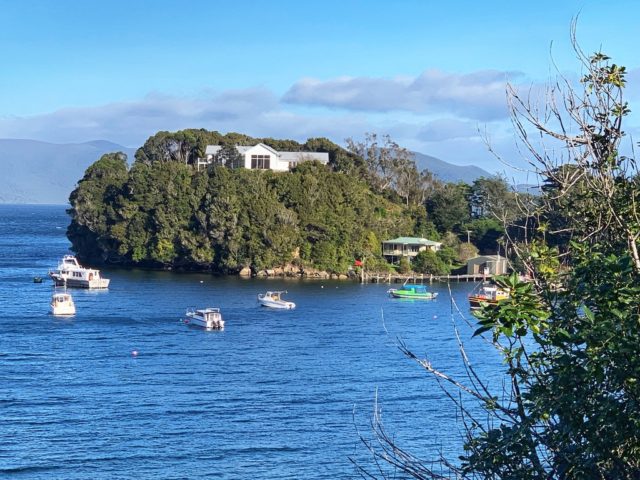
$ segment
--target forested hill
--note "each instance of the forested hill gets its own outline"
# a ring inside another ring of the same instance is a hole
[[[378,249],[382,239],[414,231],[415,221],[406,209],[372,192],[365,182],[347,174],[333,171],[323,165],[311,162],[302,164],[292,172],[279,173],[212,166],[208,171],[198,172],[190,164],[177,161],[147,161],[143,154],[159,153],[157,149],[147,148],[128,170],[124,154],[107,154],[89,167],[71,196],[72,222],[67,232],[74,249],[83,260],[165,268],[176,268],[233,272],[248,266],[256,270],[294,263],[332,272],[345,272],[355,259]]]
[[[436,240],[449,234],[448,246],[456,246],[457,236],[472,230],[477,240],[490,239],[484,248],[493,252],[501,228],[486,220],[491,213],[490,206],[510,204],[507,187],[499,179],[478,181],[476,186],[443,183],[426,170],[419,172],[410,153],[387,138],[368,137],[365,143],[350,142],[348,151],[324,138],[310,139],[303,145],[289,140],[257,139],[234,133],[225,135],[204,130],[187,130],[176,132],[159,132],[138,149],[131,167],[123,153],[106,154],[88,168],[70,197],[71,223],[67,231],[73,249],[83,261],[138,266],[233,273],[247,267],[255,271],[287,265],[344,274],[356,259],[366,258],[369,266],[388,267],[381,255],[381,241],[401,236],[420,236]],[[233,162],[234,145],[254,144],[259,141],[280,150],[329,152],[329,165],[306,161],[288,172],[226,168]],[[217,163],[204,169],[195,166],[208,144],[223,145]],[[476,211],[477,222],[470,217]]]

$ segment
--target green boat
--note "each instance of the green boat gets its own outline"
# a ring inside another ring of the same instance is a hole
[[[437,297],[438,293],[428,291],[424,285],[406,284],[401,287],[403,288],[395,289],[389,289],[388,292],[391,296],[395,298],[416,299],[433,299]]]

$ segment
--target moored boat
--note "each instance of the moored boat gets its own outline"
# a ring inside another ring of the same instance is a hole
[[[501,288],[496,285],[490,284],[483,284],[478,292],[473,292],[468,296],[471,309],[480,309],[483,303],[492,306],[496,306],[500,302],[509,298],[510,295],[508,291]]]
[[[101,277],[99,270],[82,267],[73,255],[65,255],[58,267],[57,271],[49,272],[49,276],[53,279],[55,285],[59,286],[85,288],[92,289],[107,289],[111,280]]]
[[[68,316],[75,315],[76,311],[74,302],[71,295],[65,292],[57,292],[52,295],[50,305],[52,314],[58,316]]]
[[[388,290],[389,295],[394,298],[417,299],[434,299],[438,296],[437,292],[431,292],[423,285],[410,284],[406,284],[401,287],[402,288],[396,289],[393,288]]]
[[[287,301],[282,298],[282,294],[288,293],[285,291],[268,291],[264,294],[258,294],[258,300],[261,305],[265,307],[271,308],[282,309],[292,309],[296,306],[294,302]]]
[[[182,321],[186,324],[197,326],[207,329],[215,329],[220,330],[224,329],[224,321],[219,308],[208,307],[203,309],[188,309],[185,314],[186,318]]]

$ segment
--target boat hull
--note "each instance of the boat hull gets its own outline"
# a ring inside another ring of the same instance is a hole
[[[221,321],[205,321],[201,319],[193,317],[189,317],[183,322],[189,325],[199,327],[206,329],[224,329],[224,321],[220,320]]]
[[[264,307],[276,309],[295,309],[295,303],[291,302],[283,301],[276,301],[263,299],[259,299],[259,303]]]
[[[191,311],[192,310],[186,311],[186,317],[182,322],[188,325],[199,327],[209,330],[220,330],[224,329],[224,321],[218,309],[207,308],[207,309]]]
[[[489,306],[496,306],[503,300],[495,300],[482,297],[478,297],[470,296],[469,299],[470,309],[480,309],[484,303]]]
[[[390,296],[394,298],[413,299],[434,299],[437,297],[437,293],[428,293],[424,294],[408,293],[395,290],[397,291],[389,291]]]
[[[66,277],[56,273],[52,273],[50,276],[54,282],[55,286],[64,286],[72,288],[101,289],[108,289],[110,281],[110,279],[99,278],[99,279],[86,280],[77,278]]]
[[[258,294],[258,301],[260,305],[268,308],[277,309],[294,309],[296,305],[294,302],[289,301],[282,299],[282,294],[288,293],[285,291],[268,291],[263,294]]]
[[[51,305],[51,313],[55,316],[72,316],[76,314],[75,306],[55,306]]]

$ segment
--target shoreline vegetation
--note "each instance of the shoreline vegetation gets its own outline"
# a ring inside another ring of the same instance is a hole
[[[201,129],[156,133],[139,148],[131,165],[123,152],[105,154],[89,167],[69,198],[71,222],[66,233],[78,258],[85,263],[162,270],[210,272],[216,274],[267,277],[271,276],[340,279],[357,278],[356,261],[372,272],[446,275],[462,267],[467,259],[481,253],[495,254],[505,230],[499,218],[507,216],[515,194],[501,177],[481,178],[470,184],[441,182],[425,169],[419,173],[411,153],[388,138],[367,134],[363,143],[347,139],[347,150],[324,138],[309,139],[303,144],[290,140],[258,139],[235,133],[225,135]],[[284,173],[266,169],[228,168],[238,163],[236,146],[260,144],[286,152],[328,152],[328,165],[312,160],[298,162]],[[439,252],[421,252],[410,265],[405,257],[396,265],[390,265],[382,255],[382,241],[407,234],[443,243]],[[206,168],[200,168],[207,145],[220,145],[219,153]]]

